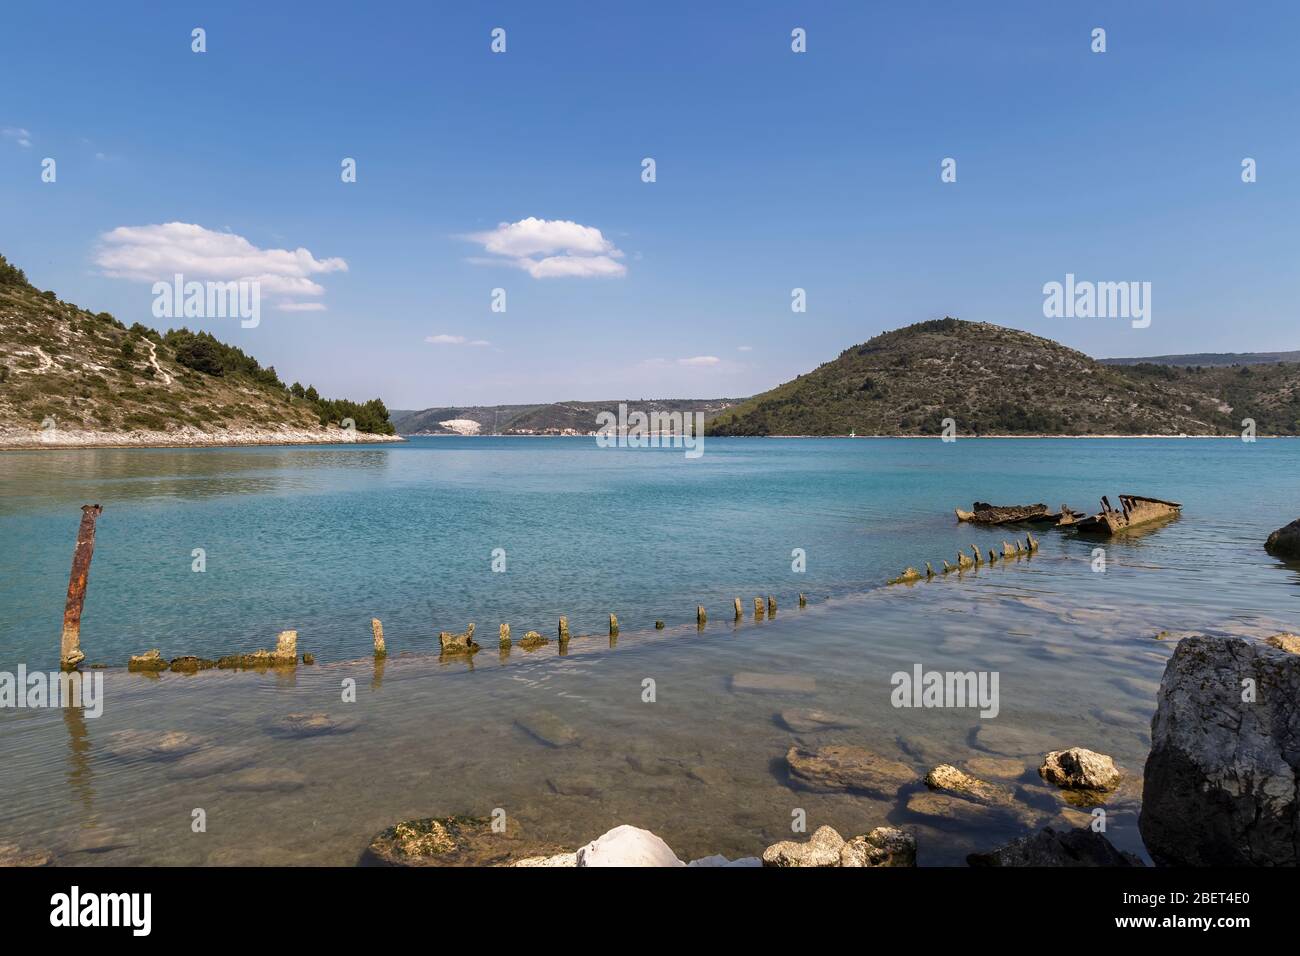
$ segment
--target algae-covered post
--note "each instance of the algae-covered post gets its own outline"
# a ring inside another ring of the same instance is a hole
[[[777,602],[774,596],[768,595],[768,613],[770,617],[775,617],[778,608]]]
[[[619,627],[618,620],[615,614],[611,613],[609,615],[609,636],[613,637],[617,637],[619,633]]]
[[[379,618],[372,618],[371,623],[375,657],[386,656],[386,648],[382,623]]]
[[[806,607],[806,595],[801,592],[798,598],[799,607]],[[933,573],[932,568],[931,570],[931,576]]]
[[[277,646],[273,656],[277,663],[297,663],[297,630],[284,630],[277,635]]]
[[[567,618],[563,616],[559,618],[558,627],[558,640],[562,642],[566,642],[569,640],[570,636]]]
[[[82,515],[75,547],[65,609],[61,641],[61,666],[65,671],[74,669],[85,657],[79,646],[81,617],[94,545],[97,518],[103,510],[99,504],[82,506]]]
[[[754,603],[754,620],[762,620],[764,616],[764,604],[761,597],[756,597]]]
[[[737,596],[734,600],[734,620],[739,621],[743,619],[743,612],[741,599]]]
[[[701,605],[697,605],[697,625],[703,627],[707,622],[707,615],[704,606]]]

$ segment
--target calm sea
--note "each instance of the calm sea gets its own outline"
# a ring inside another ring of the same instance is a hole
[[[352,863],[374,831],[405,817],[505,809],[536,837],[575,847],[620,822],[656,830],[683,856],[751,854],[789,835],[792,812],[855,834],[885,822],[917,827],[923,862],[945,864],[1073,812],[1033,773],[1043,747],[1081,745],[1113,754],[1130,776],[1109,807],[1113,842],[1142,853],[1135,822],[1156,686],[1172,645],[1154,638],[1164,628],[1257,636],[1300,627],[1300,572],[1263,552],[1266,533],[1300,515],[1300,442],[1187,440],[707,440],[703,458],[688,461],[680,450],[597,449],[592,439],[432,438],[397,446],[0,453],[0,669],[54,666],[80,504],[103,504],[81,635],[88,661],[117,665],[144,649],[211,656],[273,645],[276,631],[292,627],[320,663],[291,676],[215,673],[154,679],[110,670],[104,716],[93,720],[53,711],[0,711],[6,802],[0,810],[0,840],[47,846],[71,863]],[[908,807],[920,784],[890,799],[799,791],[787,777],[784,754],[793,745],[863,745],[924,771],[938,762],[996,758],[1025,809],[1022,820],[953,823]],[[1183,517],[1147,533],[1105,543],[1106,572],[1095,571],[1098,542],[1043,528],[1037,557],[908,587],[880,587],[905,566],[951,559],[960,547],[997,547],[1010,533],[957,525],[951,509],[979,500],[1095,509],[1100,494],[1139,493],[1184,502]],[[123,730],[192,732],[207,747],[240,747],[244,766],[289,772],[274,789],[176,771],[176,764],[124,753],[111,736]],[[893,709],[890,674],[922,667],[999,672],[1002,713],[989,722],[970,710]],[[353,732],[290,742],[264,731],[270,718],[299,710],[349,716]],[[560,614],[576,636],[569,651],[497,656],[497,624],[553,635]],[[484,649],[472,662],[437,662],[437,632],[474,621]],[[758,694],[736,689],[740,671],[806,678],[812,693]],[[833,712],[850,727],[794,734],[777,715],[797,706]],[[781,606],[776,620],[733,626],[731,600],[772,594]],[[566,746],[550,746],[523,729],[540,715],[569,728]],[[384,669],[367,662],[372,616],[383,620],[391,656]],[[193,807],[224,814],[224,827],[191,834]],[[606,634],[608,613],[617,612],[624,632],[612,649]],[[339,686],[350,676],[360,687],[357,703],[342,703]],[[697,603],[711,615],[703,633],[694,628]],[[656,701],[644,701],[645,679],[655,681]]]

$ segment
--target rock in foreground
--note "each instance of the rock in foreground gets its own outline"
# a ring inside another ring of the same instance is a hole
[[[1300,517],[1289,524],[1271,533],[1265,543],[1265,548],[1269,553],[1279,557],[1288,558],[1300,558]]]
[[[914,835],[892,827],[877,827],[867,834],[845,841],[833,827],[821,826],[807,842],[783,841],[766,848],[761,859],[764,867],[915,867],[916,844]]]
[[[1037,833],[1019,839],[986,854],[970,854],[966,860],[971,867],[1142,867],[1144,862],[1133,854],[1117,850],[1103,835],[1086,828],[1078,828],[1065,832],[1059,832],[1048,826]]]
[[[1157,864],[1181,866],[1295,866],[1300,864],[1300,800],[1296,794],[1300,775],[1300,655],[1240,639],[1198,636],[1181,640],[1167,665],[1152,725],[1152,748],[1145,766],[1140,830],[1148,850]]]
[[[1074,790],[1109,791],[1118,786],[1122,776],[1111,757],[1081,747],[1074,747],[1069,749],[1047,753],[1039,770],[1040,776],[1046,781],[1063,789]]]

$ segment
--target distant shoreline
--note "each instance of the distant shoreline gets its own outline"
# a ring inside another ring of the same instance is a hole
[[[1014,433],[1007,434],[957,435],[958,439],[1145,439],[1214,439],[1240,441],[1241,435],[1201,434],[1034,434]],[[894,434],[890,435],[811,435],[789,434],[757,435],[710,435],[706,433],[704,439],[842,439],[861,440],[900,439],[933,440],[941,438],[937,435]],[[595,438],[595,432],[583,435],[527,434],[466,435],[453,433],[409,433],[402,435],[402,439],[421,438]],[[1300,435],[1257,435],[1257,439],[1279,439],[1300,438]],[[667,440],[674,436],[665,433],[662,439]]]
[[[226,432],[204,432],[194,429],[183,429],[173,432],[151,431],[116,432],[77,430],[59,430],[46,439],[41,438],[41,432],[30,430],[0,430],[0,451],[30,451],[84,449],[171,448],[208,448],[289,445],[330,444],[334,445],[403,443],[407,440],[401,436],[357,432],[348,438],[340,428],[326,429],[239,429]]]

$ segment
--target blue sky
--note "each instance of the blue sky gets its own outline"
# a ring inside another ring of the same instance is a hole
[[[304,275],[312,294],[272,296],[256,329],[226,318],[194,322],[296,379],[339,397],[382,396],[392,407],[585,399],[742,396],[786,381],[881,331],[944,314],[1024,328],[1100,356],[1300,348],[1296,51],[1300,44],[1300,7],[1293,3],[697,3],[153,3],[11,4],[0,37],[0,249],[39,286],[92,309],[159,326],[143,271],[104,268],[105,236],[117,228],[192,223],[220,245],[222,233],[244,238],[255,256],[305,248],[312,262],[347,265]],[[559,257],[602,255],[622,271],[616,276],[533,277],[523,256],[484,248],[497,225],[532,218],[598,229],[592,248],[559,248]],[[1097,281],[1151,281],[1152,321],[1044,318],[1042,285],[1070,274]],[[790,51],[792,28],[807,29],[808,53]],[[40,182],[42,158],[57,159],[57,183]],[[342,158],[357,159],[357,183],[340,182]],[[793,287],[807,289],[808,312],[790,312]],[[939,181],[944,157],[957,159],[957,183]],[[1092,28],[1107,29],[1107,52],[1090,52]],[[1242,158],[1257,160],[1258,182],[1241,183]],[[190,52],[193,27],[207,30],[207,53]],[[489,51],[492,28],[506,29],[506,53]],[[656,160],[657,182],[641,182],[642,158]],[[495,287],[507,289],[507,312],[489,309]],[[283,301],[310,302],[315,311],[279,311]]]

